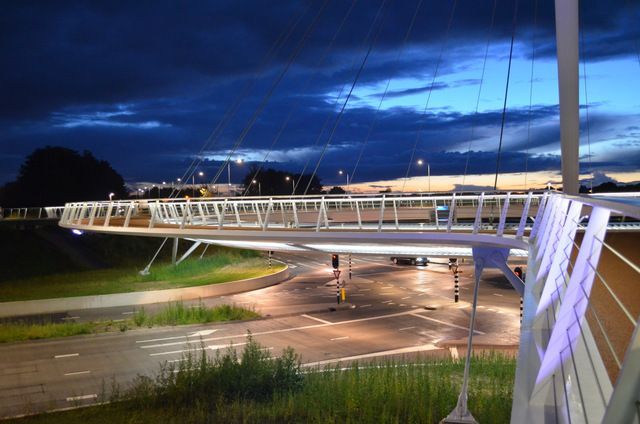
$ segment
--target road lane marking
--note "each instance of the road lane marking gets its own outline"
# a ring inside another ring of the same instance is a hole
[[[161,341],[172,340],[191,337],[197,335],[197,333],[193,333],[193,335],[184,336],[184,335],[180,336],[176,336],[163,338],[150,339],[146,340],[141,340],[135,342],[137,343],[148,343]],[[224,329],[220,328],[212,331],[223,331]],[[203,330],[203,333],[208,331],[212,330]],[[248,303],[246,302],[241,302],[244,303]],[[207,334],[202,334],[205,335],[209,335]]]
[[[447,326],[464,330],[468,331],[470,329],[467,327],[465,327],[454,324],[428,317],[415,313],[411,313],[413,316],[430,321],[431,321]],[[474,330],[474,333],[484,335],[485,333],[481,331],[477,330]]]
[[[122,315],[130,315],[135,314],[135,311],[129,311],[125,312],[122,312]]]
[[[78,316],[72,316],[70,317],[64,317],[60,319],[67,321],[65,320],[73,320],[81,318]]]
[[[359,291],[369,291],[372,289],[366,288],[364,289],[359,289]]]
[[[389,300],[385,301],[379,302],[384,304],[386,303],[390,303],[389,304],[393,302],[392,300]]]
[[[311,316],[306,314],[303,314],[300,316],[310,319],[326,324],[332,324],[332,322],[319,318]]]
[[[411,296],[407,296],[402,298],[400,299],[403,300],[411,298]]]
[[[196,349],[198,350],[190,349],[186,349],[182,350],[153,353],[149,354],[149,356],[157,356],[175,354],[180,353],[197,352],[203,349]],[[247,344],[247,342],[243,342],[239,343],[235,343],[227,345],[211,345],[203,347],[206,350],[219,350],[224,348],[231,347],[239,346]]]
[[[82,400],[91,399],[97,399],[97,394],[88,394],[90,395],[85,395],[69,397],[66,398],[66,401],[71,402]]]
[[[58,359],[70,357],[75,357],[79,356],[79,353],[74,353],[70,354],[66,354],[56,355],[55,354],[54,359]]]
[[[64,376],[71,376],[84,374],[88,374],[91,372],[88,370],[86,371],[82,371],[66,373],[65,372]]]
[[[421,316],[412,310],[370,317],[354,319],[336,322],[329,324],[322,323],[318,324],[264,331],[251,333],[252,337],[263,335],[276,334],[311,329],[362,322],[384,319],[409,315]],[[197,341],[190,341],[185,343],[206,342],[238,338],[245,338],[248,336],[246,333],[240,334],[214,337],[201,339]],[[168,345],[178,345],[186,342],[175,342],[159,345],[152,345],[140,346],[140,348],[144,349],[167,346]],[[233,346],[241,345],[238,343],[233,343]]]
[[[365,304],[367,305],[361,305],[360,308],[370,307],[373,305],[369,304]]]
[[[315,367],[333,363],[351,360],[355,360],[367,358],[391,355],[408,353],[426,351],[441,349],[432,344],[427,344],[425,345],[413,346],[384,351],[363,354],[320,361],[302,364],[303,367]]]
[[[210,329],[208,330],[203,330],[192,333],[187,336],[189,337],[193,337],[208,336],[212,334],[217,331],[219,330],[215,329]]]
[[[416,328],[415,326],[412,326],[410,327],[401,328],[397,331],[403,331]]]
[[[494,296],[503,297],[503,295],[502,294],[494,293],[493,294]]]
[[[341,337],[331,338],[330,341],[336,341],[349,339],[349,336],[345,336]]]

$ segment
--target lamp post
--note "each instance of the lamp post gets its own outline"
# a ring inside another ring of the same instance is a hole
[[[110,193],[109,194],[109,200],[111,201],[113,200],[113,196],[116,194],[112,192]]]
[[[196,198],[195,197],[195,175],[196,174],[192,175],[192,197]],[[199,173],[198,171],[198,176],[202,177],[204,176],[204,172],[200,171]]]
[[[430,169],[430,165],[427,161],[427,168],[428,186],[428,192],[431,192],[431,185],[430,176],[431,178]],[[419,166],[423,165],[424,161],[421,159],[420,158],[417,162],[417,163]]]
[[[228,167],[228,184],[229,196],[231,192],[231,170],[230,165],[231,167],[231,161],[229,161],[228,164],[227,169]],[[238,159],[234,162],[236,162],[236,164],[240,165],[243,163],[243,159]]]
[[[261,196],[261,183],[254,179],[252,180],[252,184],[258,184],[259,196]]]
[[[346,175],[346,192],[349,192],[349,187],[350,183],[349,178],[349,174],[347,171],[346,173],[342,170],[340,170],[338,171],[339,175],[347,174]]]
[[[291,181],[292,185],[292,195],[294,195],[295,191],[295,183],[293,178],[289,176],[286,176],[285,179],[287,181]]]

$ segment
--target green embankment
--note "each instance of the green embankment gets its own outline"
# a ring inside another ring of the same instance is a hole
[[[0,302],[117,293],[185,287],[219,283],[263,276],[283,269],[277,262],[270,271],[258,252],[210,246],[203,257],[199,259],[204,247],[200,247],[186,260],[176,267],[170,264],[170,243],[166,244],[151,270],[150,275],[142,276],[137,272],[148,263],[163,239],[91,234],[73,236],[69,231],[52,226],[23,230],[6,226],[0,226],[0,258],[4,259],[0,278]],[[180,245],[179,254],[186,250],[191,243],[182,241]]]
[[[464,362],[450,359],[421,358],[407,363],[393,361],[354,365],[347,369],[338,366],[304,372],[295,353],[289,348],[276,358],[250,338],[240,355],[231,350],[212,359],[193,353],[180,362],[165,365],[156,378],[141,377],[128,389],[107,386],[99,401],[111,402],[104,405],[31,417],[13,421],[17,423],[79,423],[110,424],[116,422],[147,423],[203,423],[207,422],[248,423],[437,423],[455,407],[460,387]],[[479,422],[504,423],[509,421],[516,360],[494,355],[473,358],[469,394],[469,408]]]

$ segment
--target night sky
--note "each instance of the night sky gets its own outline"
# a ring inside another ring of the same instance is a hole
[[[5,1],[0,19],[0,44],[2,52],[0,118],[0,184],[14,180],[26,155],[38,147],[53,145],[92,151],[97,158],[108,160],[129,184],[168,181],[181,177],[194,158],[203,158],[198,170],[213,179],[226,157],[246,162],[232,165],[232,181],[238,182],[253,162],[294,173],[312,172],[325,151],[317,172],[325,185],[344,184],[340,169],[350,174],[355,189],[402,188],[404,176],[424,176],[429,163],[435,190],[493,186],[501,124],[515,1],[497,0],[493,26],[491,22],[494,1],[376,0],[216,1],[204,2],[122,1],[84,2]],[[581,177],[595,176],[595,181],[640,181],[640,2],[632,0],[592,1],[581,2]],[[560,179],[558,102],[553,1],[520,0],[516,17],[515,38],[498,186],[505,188],[533,187]],[[425,190],[425,177],[408,179],[406,190]],[[357,77],[349,102],[344,101]],[[219,181],[226,183],[226,170]]]

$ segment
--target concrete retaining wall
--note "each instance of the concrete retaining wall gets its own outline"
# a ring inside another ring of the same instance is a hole
[[[280,283],[289,277],[289,268],[287,267],[283,270],[267,276],[230,282],[193,287],[102,295],[85,296],[0,303],[0,317],[8,317],[70,311],[75,310],[137,305],[183,300],[188,300],[239,293],[259,289]]]

